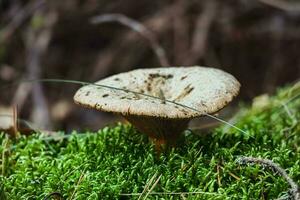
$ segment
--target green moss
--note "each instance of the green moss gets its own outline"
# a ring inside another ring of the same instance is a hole
[[[7,139],[3,133],[0,137],[1,166],[2,170],[0,193],[0,199],[41,199],[53,192],[59,192],[64,198],[83,199],[133,199],[119,194],[132,193],[140,193],[153,177],[150,188],[161,174],[160,179],[152,192],[207,192],[207,194],[188,194],[182,195],[188,199],[272,199],[277,198],[285,194],[289,187],[286,181],[271,171],[257,165],[249,166],[240,166],[235,161],[240,155],[259,157],[271,159],[287,170],[288,174],[299,184],[300,176],[300,127],[299,123],[300,115],[300,98],[292,98],[296,95],[293,89],[287,88],[279,91],[276,97],[259,99],[252,108],[242,109],[238,115],[236,125],[246,131],[250,135],[245,135],[234,129],[223,126],[204,136],[193,134],[187,131],[184,139],[178,147],[163,153],[158,157],[153,146],[144,135],[137,133],[131,126],[119,124],[111,128],[107,127],[96,133],[89,133],[79,134],[75,132],[69,137],[59,140],[35,135],[28,137],[23,136],[15,140]],[[148,199],[184,199],[179,195],[170,195],[164,194],[156,195],[150,194]],[[286,101],[290,102],[283,106]]]

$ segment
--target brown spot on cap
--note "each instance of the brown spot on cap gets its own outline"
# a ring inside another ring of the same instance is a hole
[[[187,75],[183,76],[179,79],[182,80],[183,80],[187,78]]]

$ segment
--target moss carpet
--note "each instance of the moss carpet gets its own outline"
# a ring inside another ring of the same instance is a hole
[[[3,132],[0,136],[0,160],[1,164],[0,187],[0,199],[146,199],[274,199],[286,196],[289,186],[286,180],[270,169],[259,165],[241,165],[235,161],[241,156],[248,156],[264,158],[272,160],[286,170],[288,174],[296,183],[300,184],[300,111],[299,84],[279,90],[274,97],[264,96],[255,99],[252,106],[242,108],[235,118],[235,125],[247,132],[247,135],[225,125],[213,130],[208,134],[198,135],[186,130],[183,138],[177,148],[169,149],[158,156],[153,145],[146,136],[138,133],[129,125],[118,124],[112,127],[106,127],[95,133],[90,132],[52,137],[46,137],[39,133],[28,137],[22,136],[16,139],[9,139]]]

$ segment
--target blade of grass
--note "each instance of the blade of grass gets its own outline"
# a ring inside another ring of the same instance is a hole
[[[225,124],[237,130],[241,133],[245,134],[247,136],[252,137],[254,136],[249,135],[247,132],[236,126],[222,119],[207,113],[202,113],[198,110],[192,107],[169,100],[165,99],[166,100],[161,99],[161,98],[146,94],[129,90],[127,89],[119,88],[111,86],[100,84],[82,81],[73,80],[55,79],[36,79],[32,80],[23,80],[20,82],[27,82],[32,83],[36,82],[63,83],[69,83],[83,85],[83,86],[88,85],[94,85],[96,86],[114,90],[127,92],[147,97],[154,99],[162,100],[168,103],[170,103],[199,113],[202,115],[209,117]]]

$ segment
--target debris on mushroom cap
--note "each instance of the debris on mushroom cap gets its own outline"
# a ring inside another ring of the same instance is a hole
[[[117,88],[125,89],[126,91],[110,89],[95,85],[88,85],[83,87],[78,90],[74,97],[74,101],[79,104],[88,107],[103,111],[118,113],[123,115],[152,116],[171,119],[184,119],[191,118],[207,114],[216,112],[222,108],[234,98],[239,92],[240,84],[233,76],[219,69],[196,66],[191,67],[175,67],[144,69],[139,69],[111,76],[95,83],[96,84],[109,86]],[[193,108],[199,111],[199,112],[168,102],[173,101]],[[146,95],[154,96],[158,98],[152,98]],[[133,91],[138,93],[128,92]]]

